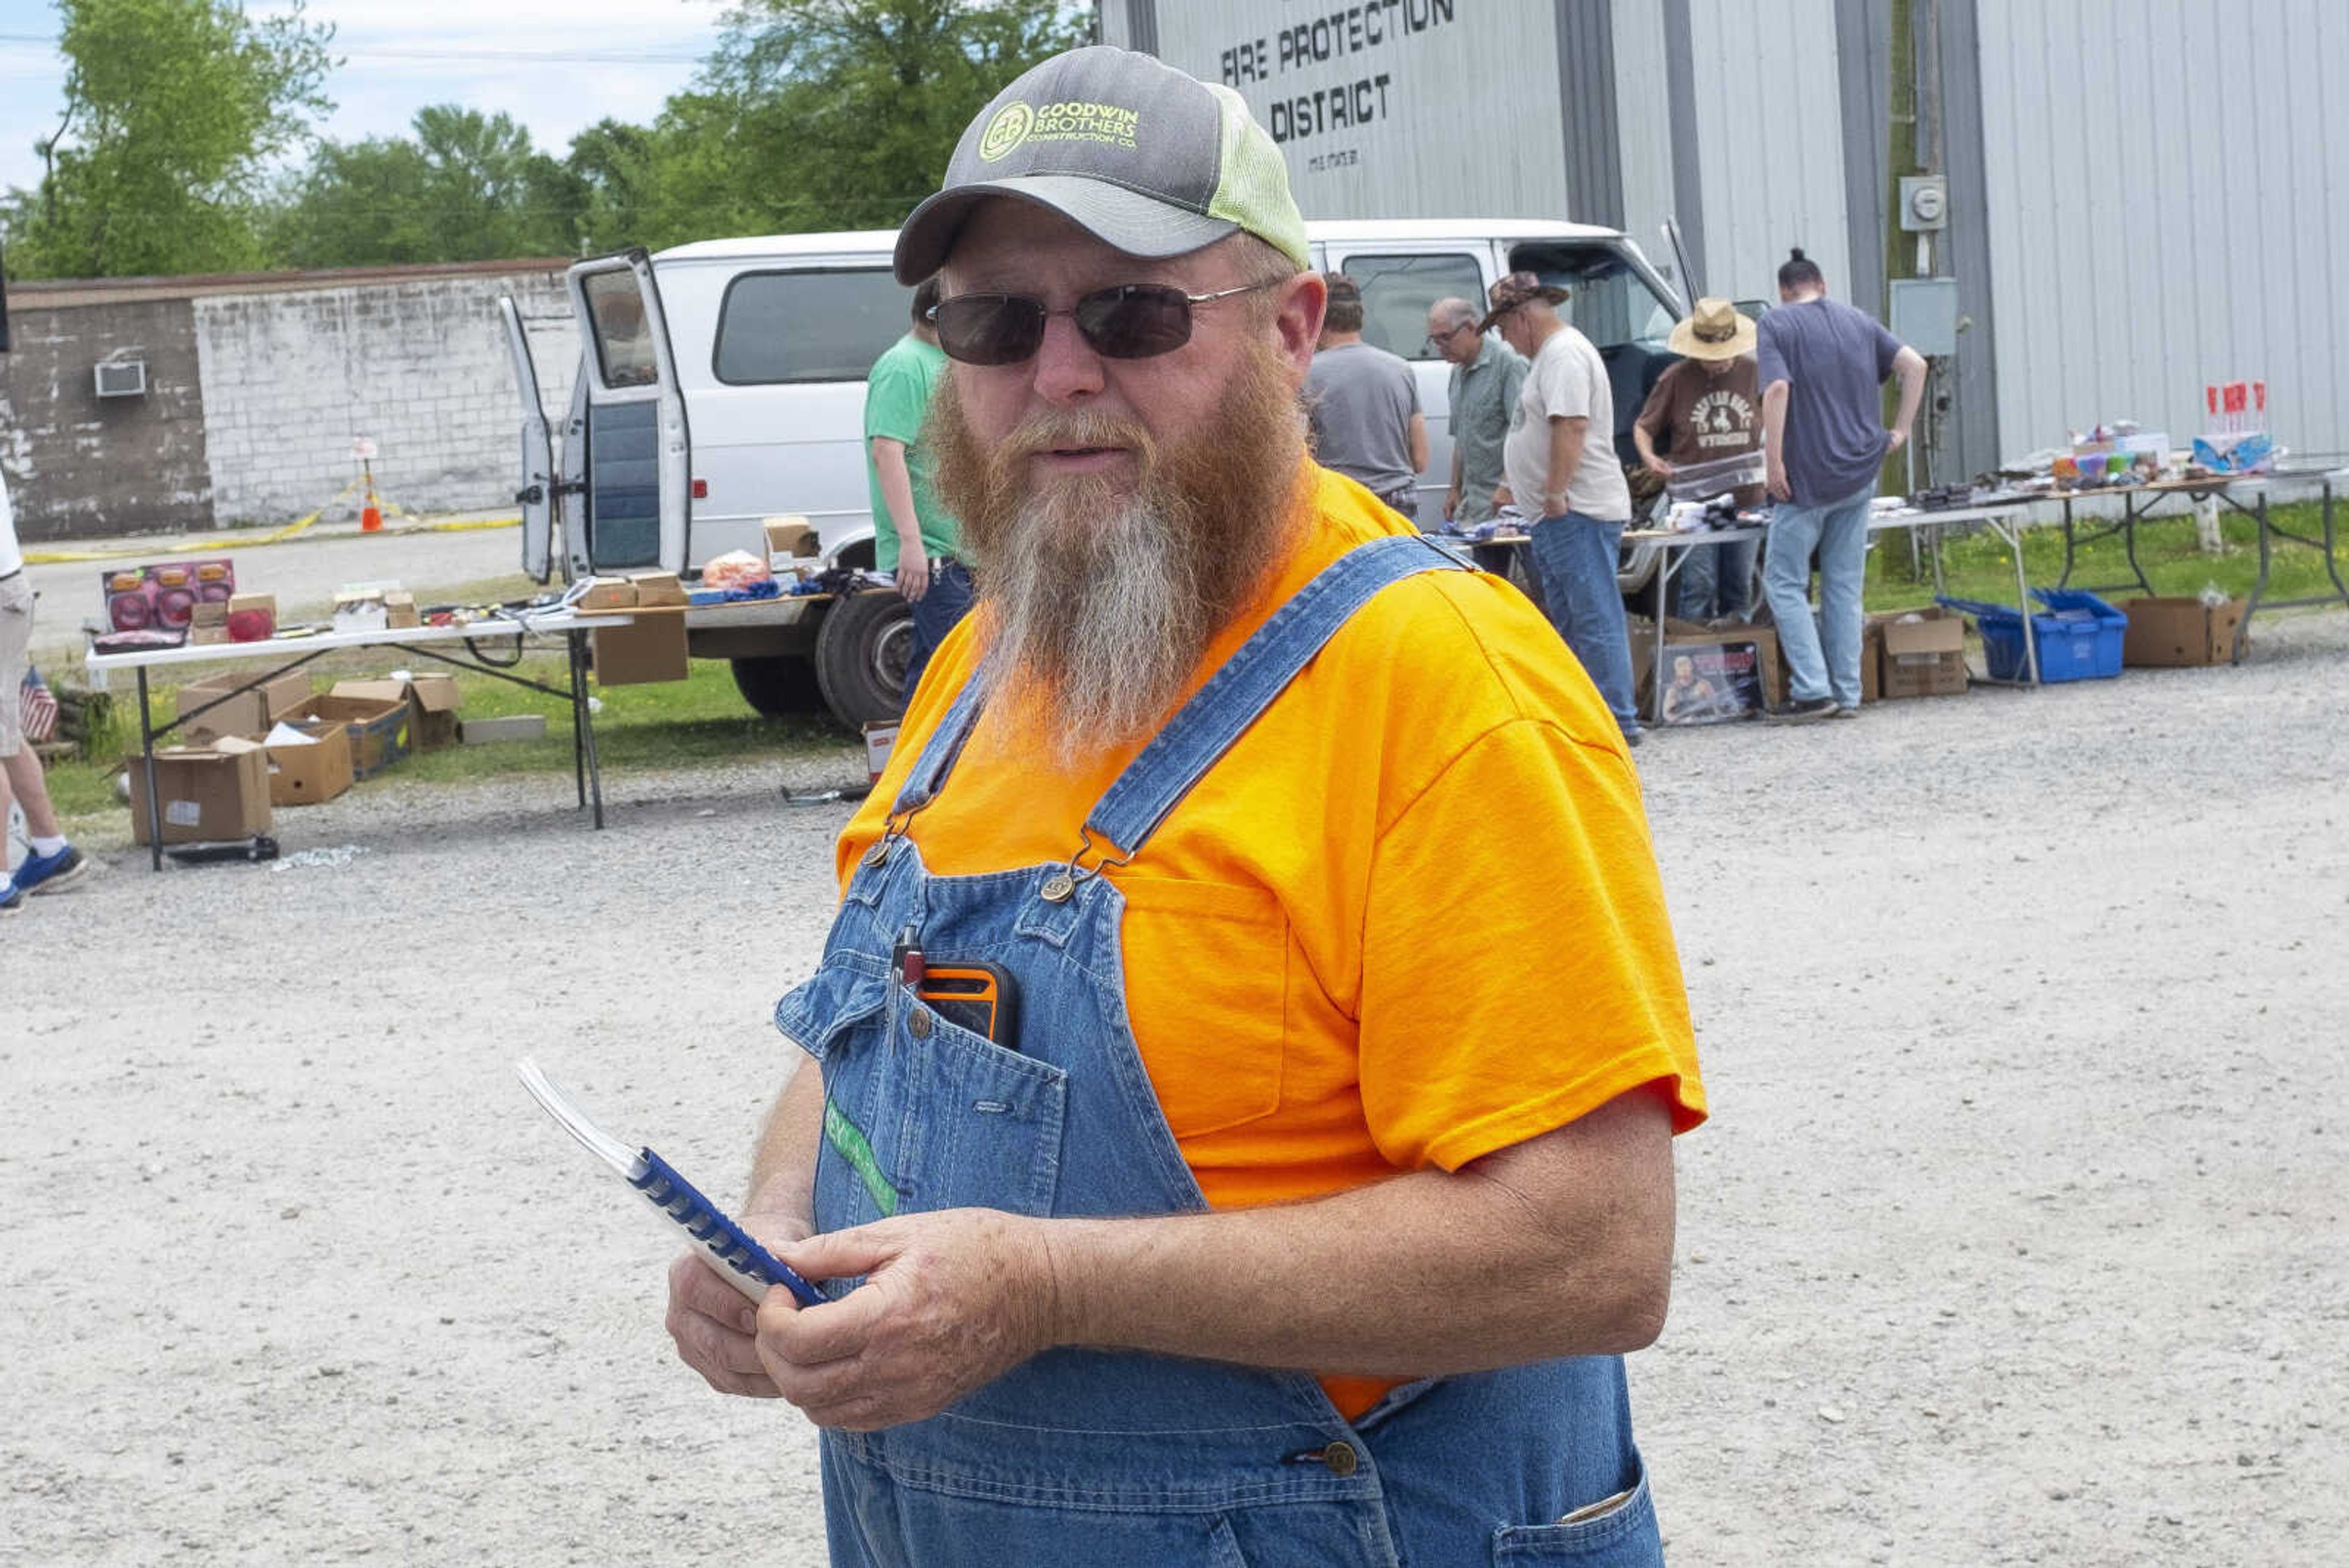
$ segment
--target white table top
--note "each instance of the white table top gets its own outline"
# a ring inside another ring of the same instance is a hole
[[[271,659],[298,659],[312,653],[329,649],[516,638],[525,635],[550,635],[628,625],[632,618],[626,612],[557,613],[517,618],[488,618],[462,626],[430,626],[344,632],[324,632],[305,637],[127,650],[114,653],[89,652],[83,662],[91,670],[129,670],[147,667]]]

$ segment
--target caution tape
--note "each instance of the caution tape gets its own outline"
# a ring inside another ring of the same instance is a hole
[[[197,540],[156,544],[107,551],[26,551],[22,554],[27,565],[76,564],[182,554],[205,554],[250,549],[291,542],[305,534],[331,508],[351,495],[364,482],[356,478],[311,513],[267,534],[252,536],[207,536]],[[410,520],[397,533],[477,531],[521,525],[521,516],[429,522],[415,519],[415,514],[378,496],[382,511],[387,514]]]

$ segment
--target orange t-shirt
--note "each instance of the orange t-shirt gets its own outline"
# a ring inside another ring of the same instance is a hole
[[[1612,717],[1555,631],[1516,590],[1485,574],[1433,571],[1386,587],[1361,610],[1172,812],[1133,863],[1107,871],[1127,903],[1122,932],[1127,1008],[1140,1053],[1177,1144],[1211,1206],[1232,1209],[1314,1198],[1430,1165],[1448,1169],[1565,1125],[1637,1085],[1663,1085],[1682,1131],[1705,1117],[1685,993],[1636,778]],[[1065,774],[1006,737],[985,714],[938,797],[907,829],[935,875],[977,874],[1070,858],[1089,812],[1141,747],[1137,742]],[[1299,587],[1355,545],[1411,528],[1351,482],[1317,468],[1301,493],[1311,509],[1290,556],[1206,654],[1195,689]],[[906,716],[888,768],[837,846],[843,888],[928,737],[976,665],[976,615],[943,642]],[[1323,1382],[1349,1418],[1367,1409],[1392,1380],[1330,1376]]]

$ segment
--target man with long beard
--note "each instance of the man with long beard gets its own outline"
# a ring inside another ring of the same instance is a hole
[[[1137,55],[1095,47],[1055,57],[1009,87],[966,131],[943,189],[908,219],[895,258],[901,281],[942,273],[938,336],[952,362],[934,415],[940,487],[979,560],[980,605],[941,648],[877,790],[840,841],[843,900],[817,974],[778,1004],[778,1026],[820,1064],[784,1087],[755,1154],[745,1221],[833,1299],[802,1312],[781,1291],[753,1311],[691,1256],[671,1269],[668,1325],[683,1358],[722,1393],[789,1399],[822,1428],[827,1527],[834,1563],[1451,1564],[1530,1551],[1606,1563],[1661,1562],[1655,1515],[1631,1434],[1621,1354],[1651,1341],[1664,1319],[1673,1228],[1671,1137],[1704,1116],[1684,996],[1634,775],[1609,713],[1541,617],[1506,586],[1460,567],[1359,487],[1309,463],[1298,400],[1325,299],[1276,149],[1238,98]],[[1016,1023],[960,1012],[930,982],[987,969],[1019,1001]]]

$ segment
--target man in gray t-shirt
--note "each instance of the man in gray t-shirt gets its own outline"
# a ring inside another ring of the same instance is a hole
[[[1789,678],[1789,701],[1772,717],[1792,722],[1857,714],[1859,703],[1866,525],[1880,462],[1905,442],[1921,398],[1926,363],[1871,317],[1847,305],[1826,299],[1821,270],[1797,249],[1778,272],[1782,306],[1764,315],[1759,326],[1757,353],[1765,434],[1768,492],[1776,500],[1768,531],[1764,581]],[[1902,383],[1899,411],[1889,432],[1880,423],[1880,385],[1896,373]],[[1820,626],[1815,629],[1809,602],[1810,561],[1815,549],[1820,561]]]
[[[1358,284],[1340,272],[1327,275],[1329,295],[1324,333],[1306,379],[1305,393],[1317,462],[1361,483],[1389,506],[1415,521],[1417,475],[1427,464],[1428,441],[1413,370],[1403,358],[1362,341],[1363,310]]]
[[[1613,441],[1615,423],[1610,380],[1599,351],[1556,312],[1569,290],[1522,270],[1493,283],[1480,330],[1495,329],[1530,363],[1503,452],[1507,484],[1519,509],[1537,518],[1530,538],[1547,613],[1613,712],[1628,745],[1641,740],[1625,614],[1616,578],[1620,540],[1630,514],[1630,493]]]

